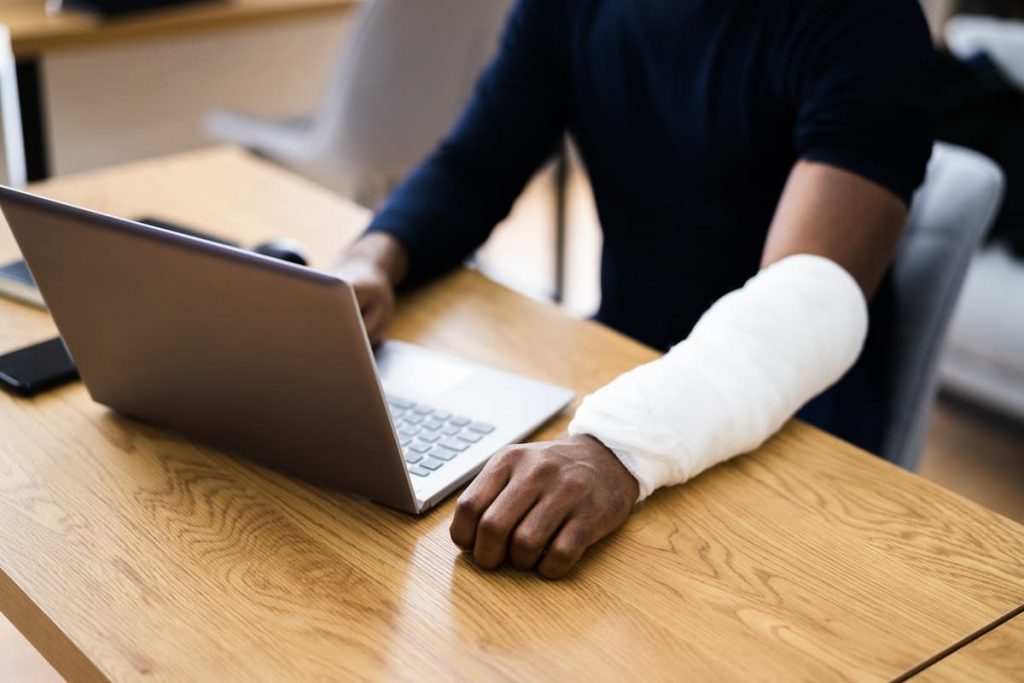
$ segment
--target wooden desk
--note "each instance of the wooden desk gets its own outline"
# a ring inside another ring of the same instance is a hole
[[[5,0],[0,6],[0,24],[6,25],[11,32],[12,48],[17,58],[35,58],[49,52],[135,40],[145,40],[163,36],[252,25],[257,23],[294,19],[338,16],[359,0],[227,0],[159,10],[107,20],[71,10],[55,16],[46,16],[43,0]]]
[[[979,680],[988,683],[1018,683],[1024,679],[1024,614],[1021,614],[939,661],[914,678],[915,683],[972,683]]]
[[[1024,603],[1024,528],[796,421],[756,453],[733,460],[683,487],[659,492],[635,513],[623,531],[593,551],[569,580],[551,583],[517,571],[479,572],[448,540],[451,501],[420,519],[311,487],[111,414],[90,401],[83,386],[71,386],[30,402],[0,394],[0,609],[69,680],[303,680],[314,678],[589,680],[893,679]],[[207,151],[42,184],[42,193],[118,214],[160,216],[252,242],[288,233],[308,244],[320,266],[364,225],[368,216],[350,204],[234,150]],[[403,299],[393,335],[589,392],[654,353],[591,322],[570,319],[552,306],[525,299],[467,270]],[[55,333],[45,314],[0,301],[0,349],[36,341]],[[536,436],[553,437],[566,427],[564,415]],[[0,256],[13,256],[11,238],[0,231]]]
[[[46,16],[44,0],[0,0],[0,24],[7,26],[11,34],[11,46],[18,61],[18,78],[28,171],[30,180],[41,180],[50,174],[45,116],[39,61],[44,54],[65,50],[182,35],[204,31],[221,30],[296,19],[340,16],[360,0],[229,0],[157,10],[130,16],[105,20],[79,12],[64,12],[56,16]]]

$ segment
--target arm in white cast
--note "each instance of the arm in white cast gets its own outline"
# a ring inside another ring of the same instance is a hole
[[[848,272],[828,258],[801,254],[784,258],[762,270],[739,289],[722,297],[702,316],[687,339],[674,346],[665,356],[629,371],[584,399],[569,427],[570,434],[590,434],[606,445],[638,480],[641,501],[659,487],[681,483],[726,459],[754,450],[779,429],[802,405],[841,378],[859,356],[868,328],[867,304],[859,286]]]

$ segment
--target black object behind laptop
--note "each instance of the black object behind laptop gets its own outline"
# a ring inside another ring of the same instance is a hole
[[[0,356],[0,385],[23,396],[32,396],[48,389],[57,387],[78,378],[78,372],[60,337],[21,349]]]
[[[235,247],[239,246],[237,242],[216,236],[161,219],[146,216],[134,219],[138,222],[164,229],[181,234],[199,238],[216,243]]]
[[[155,9],[183,5],[206,3],[210,3],[217,0],[65,0],[53,4],[58,11],[62,9],[72,9],[84,11],[106,17],[111,17]]]
[[[4,296],[30,305],[45,310],[46,306],[26,264],[22,259],[0,266],[0,296]],[[239,246],[236,242],[163,220],[158,218],[144,217],[135,219],[139,222],[193,237],[201,238],[216,243],[235,247]],[[273,246],[274,241],[254,248],[258,253],[295,262],[294,256],[289,253],[283,253],[267,248]]]

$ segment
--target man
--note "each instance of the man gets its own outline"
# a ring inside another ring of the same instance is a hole
[[[803,408],[802,417],[876,452],[884,432],[884,343],[892,296],[886,272],[931,150],[935,85],[929,35],[916,0],[520,0],[511,12],[498,55],[484,74],[460,122],[441,147],[400,186],[364,236],[343,254],[337,270],[354,284],[370,336],[380,337],[393,311],[393,287],[419,284],[460,264],[485,240],[532,174],[547,159],[566,130],[573,135],[592,180],[604,235],[600,321],[662,350],[681,342],[659,361],[637,369],[584,400],[565,439],[513,447],[495,456],[459,500],[450,535],[484,569],[510,564],[554,578],[567,574],[588,546],[622,526],[634,503],[660,486],[684,481],[715,463],[758,446],[803,404],[834,382],[860,357],[842,381]],[[868,299],[872,332],[865,341]]]

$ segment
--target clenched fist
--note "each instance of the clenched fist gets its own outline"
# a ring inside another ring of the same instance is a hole
[[[507,561],[516,568],[535,571],[547,578],[561,578],[571,570],[587,548],[619,528],[628,517],[639,492],[638,482],[602,443],[589,435],[566,437],[557,441],[509,446],[495,455],[459,499],[450,532],[454,542],[470,554],[480,567],[492,570]]]

